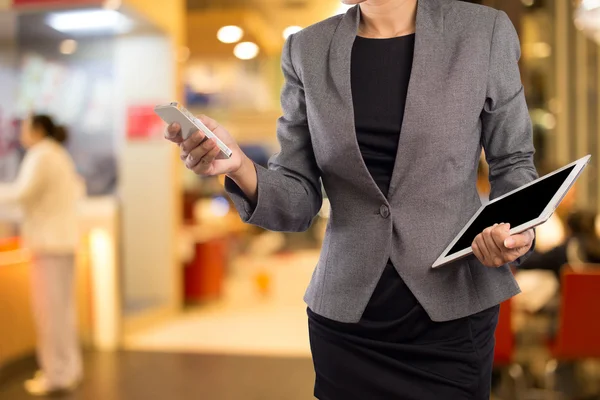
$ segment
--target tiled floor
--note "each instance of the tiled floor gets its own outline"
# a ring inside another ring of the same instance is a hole
[[[156,399],[175,400],[197,399],[204,400],[313,400],[312,392],[314,376],[310,354],[305,307],[302,298],[318,257],[317,251],[302,251],[290,256],[242,258],[237,260],[232,267],[223,298],[217,303],[188,311],[179,317],[126,338],[126,352],[90,354],[86,357],[86,381],[75,394],[63,398],[67,400],[152,400]],[[10,377],[0,376],[0,400],[23,400],[28,398],[22,389],[22,382],[33,373],[33,366]],[[260,274],[269,276],[267,295],[261,294],[255,279]]]
[[[125,345],[127,351],[118,353],[95,353],[86,355],[86,380],[76,393],[61,398],[68,400],[184,400],[188,399],[211,400],[312,400],[314,373],[310,356],[305,305],[302,298],[318,257],[317,251],[304,251],[288,256],[240,258],[232,266],[223,297],[218,303],[189,311],[176,318],[127,338]],[[22,388],[22,382],[34,373],[34,365],[27,366],[7,376],[0,376],[0,400],[23,400],[29,398]],[[269,282],[266,294],[260,291],[255,279],[257,275],[267,275]]]
[[[217,356],[175,353],[170,354],[155,352],[148,353],[132,352],[99,353],[86,355],[86,376],[83,384],[75,393],[60,398],[66,400],[275,400],[313,400],[312,392],[314,380],[314,373],[310,359],[228,356]],[[25,400],[30,398],[22,388],[22,382],[33,374],[34,368],[23,369],[9,377],[4,377],[0,383],[0,400]]]
[[[306,306],[303,302],[303,295],[318,257],[317,251],[305,251],[288,256],[238,259],[233,265],[231,277],[227,282],[223,299],[215,304],[183,314],[180,317],[127,338],[125,347],[130,350],[190,352],[209,354],[223,354],[310,358],[310,352],[307,325]],[[253,276],[261,272],[266,272],[270,281],[268,294],[264,296],[259,293]]]

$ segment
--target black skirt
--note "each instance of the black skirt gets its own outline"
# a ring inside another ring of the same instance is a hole
[[[321,400],[375,400],[380,399],[431,400],[489,400],[490,394],[494,347],[494,333],[497,322],[499,306],[465,318],[446,322],[433,322],[399,276],[393,265],[389,263],[359,323],[342,323],[322,317],[308,309],[310,342],[316,376],[314,396]]]

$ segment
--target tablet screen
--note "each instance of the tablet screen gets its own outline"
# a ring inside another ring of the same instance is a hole
[[[476,236],[485,229],[497,223],[510,223],[510,227],[516,227],[523,224],[538,218],[576,166],[573,166],[539,181],[500,200],[487,205],[472,223],[448,253],[446,255],[451,255],[469,247],[470,247]]]

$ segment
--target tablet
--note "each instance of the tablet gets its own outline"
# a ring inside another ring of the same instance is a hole
[[[589,155],[491,201],[480,208],[443,252],[431,267],[435,268],[444,265],[473,253],[471,245],[477,235],[487,228],[497,223],[509,223],[511,227],[510,231],[511,235],[520,233],[544,223],[548,220],[588,163],[591,156]]]

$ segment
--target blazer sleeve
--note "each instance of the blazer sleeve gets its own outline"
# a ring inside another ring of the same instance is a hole
[[[285,80],[281,95],[283,115],[279,118],[277,126],[277,136],[280,146],[280,152],[271,158],[267,168],[255,164],[258,180],[258,203],[253,207],[239,187],[228,177],[225,181],[225,188],[239,213],[243,221],[273,231],[301,232],[308,229],[313,219],[320,210],[322,203],[320,172],[315,159],[307,120],[304,87],[293,66],[291,50],[293,34],[286,41],[282,55],[282,68]]]
[[[498,11],[493,32],[491,44],[486,100],[482,114],[482,142],[489,167],[489,178],[491,185],[490,201],[537,178],[538,174],[533,162],[534,151],[531,122],[526,102],[518,64],[521,52],[518,36],[508,16],[502,11]],[[519,265],[533,250],[533,245],[531,251],[514,264]]]

